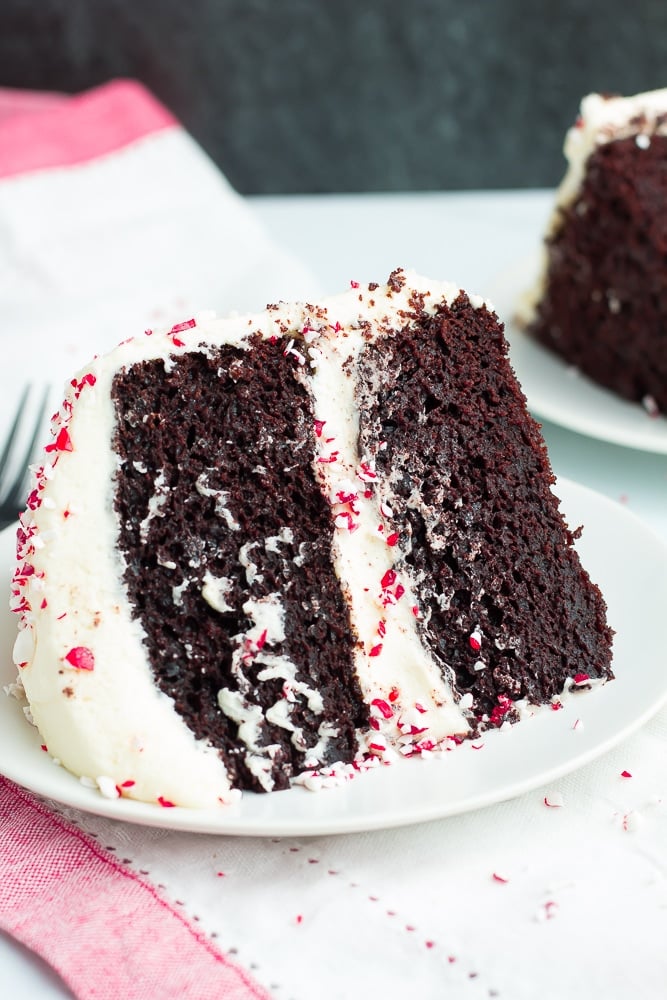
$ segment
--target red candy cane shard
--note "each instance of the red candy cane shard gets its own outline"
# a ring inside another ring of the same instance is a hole
[[[72,667],[79,670],[90,671],[94,670],[95,663],[93,652],[87,647],[81,646],[70,649],[64,658]]]
[[[65,451],[72,452],[73,448],[72,442],[68,431],[66,427],[62,427],[59,432],[54,442],[46,446],[45,451],[50,452],[56,451],[61,452]]]
[[[169,333],[173,335],[187,330],[196,327],[196,321],[194,318],[190,318],[190,319],[176,324],[170,329]]]

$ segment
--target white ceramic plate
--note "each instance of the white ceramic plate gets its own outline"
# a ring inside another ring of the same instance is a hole
[[[40,736],[27,722],[16,700],[0,695],[0,770],[9,778],[42,795],[83,810],[134,823],[196,832],[241,835],[320,835],[386,828],[452,815],[516,796],[585,764],[613,746],[651,716],[667,698],[667,674],[662,633],[653,623],[662,621],[667,603],[667,546],[636,517],[599,494],[562,479],[556,488],[570,526],[586,525],[578,546],[584,564],[602,589],[608,603],[610,624],[616,630],[614,662],[615,680],[592,691],[574,694],[561,711],[544,710],[505,732],[495,731],[432,760],[412,759],[360,775],[344,786],[313,793],[298,787],[270,795],[245,794],[238,805],[212,810],[165,808],[124,799],[107,800],[57,765],[40,749]],[[8,611],[0,617],[0,686],[15,677],[10,654],[16,627]],[[5,589],[12,567],[13,530],[0,533],[0,585]]]
[[[596,384],[527,336],[513,321],[519,299],[535,284],[539,263],[535,257],[515,265],[490,283],[486,293],[506,326],[512,364],[534,415],[580,433],[624,446],[660,453],[667,453],[667,420],[665,416],[651,417],[641,404],[631,403]]]

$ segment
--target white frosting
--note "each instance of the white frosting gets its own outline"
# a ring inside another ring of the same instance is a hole
[[[195,487],[202,496],[215,498],[215,513],[224,520],[229,530],[236,531],[240,529],[240,524],[234,518],[227,506],[228,500],[228,496],[225,491],[213,489],[207,486],[207,474],[215,470],[207,470],[207,472],[202,474],[195,483]]]
[[[74,379],[55,429],[56,441],[36,475],[38,502],[21,518],[24,532],[17,575],[15,605],[22,619],[14,655],[33,716],[50,753],[76,774],[102,781],[106,793],[116,785],[129,797],[189,806],[209,806],[233,798],[225,768],[215,749],[196,739],[175,710],[171,699],[157,690],[148,664],[141,625],[131,618],[122,578],[123,566],[116,547],[118,527],[113,509],[113,479],[119,463],[110,446],[115,424],[110,384],[118,370],[148,359],[161,359],[168,371],[187,350],[206,351],[227,343],[247,349],[250,334],[286,339],[285,351],[296,359],[295,370],[313,395],[315,416],[322,424],[315,470],[324,494],[332,501],[337,524],[332,542],[333,563],[350,602],[351,621],[359,640],[355,663],[361,687],[386,741],[415,741],[426,729],[431,740],[466,732],[469,727],[438,667],[419,639],[411,582],[404,573],[390,580],[399,549],[386,541],[396,526],[378,488],[362,494],[376,474],[356,448],[358,426],[353,391],[354,361],[366,341],[362,326],[371,321],[374,337],[405,325],[413,289],[426,295],[426,309],[458,296],[457,286],[430,282],[408,273],[404,287],[356,288],[319,306],[281,304],[255,316],[202,321],[132,339],[91,364]],[[277,747],[261,745],[266,720],[290,732],[293,744],[307,752],[309,765],[321,761],[336,728],[322,722],[316,745],[309,747],[291,717],[291,707],[298,696],[318,715],[324,707],[319,693],[297,678],[295,665],[272,649],[285,638],[284,611],[278,594],[244,603],[243,611],[253,625],[237,638],[232,670],[240,689],[219,691],[219,707],[236,723],[248,766],[267,789],[272,785],[270,772]],[[251,702],[243,657],[249,641],[257,646],[252,662],[260,667],[259,679],[282,678],[284,695],[265,714]],[[205,573],[201,593],[214,612],[230,612],[231,581]],[[215,497],[215,510],[230,532],[239,530],[223,491],[210,487],[207,473],[195,485],[201,494]],[[239,546],[239,560],[249,584],[260,581],[255,542]],[[142,526],[163,515],[164,477],[159,472]],[[263,542],[268,553],[294,541],[292,530],[287,528]],[[187,583],[184,578],[173,585],[176,602]],[[338,494],[357,493],[357,502],[341,501]]]
[[[547,226],[546,237],[553,235],[562,223],[562,211],[575,201],[582,185],[589,156],[601,145],[635,135],[639,150],[650,147],[650,136],[656,134],[667,135],[667,121],[659,123],[658,118],[667,113],[667,88],[631,96],[606,98],[596,93],[583,97],[577,122],[565,133],[564,152],[567,162],[567,170],[556,193],[554,208]],[[535,286],[517,305],[517,320],[524,325],[531,323],[544,290],[548,263],[547,249],[543,246],[540,276]],[[613,299],[609,308],[614,310]]]
[[[564,147],[568,168],[557,194],[557,206],[565,206],[573,202],[582,184],[587,160],[593,151],[602,144],[635,135],[639,149],[649,148],[651,134],[667,134],[667,122],[658,123],[657,118],[667,113],[667,88],[628,97],[606,98],[598,94],[591,94],[582,99],[580,114],[576,124],[567,131]]]
[[[400,550],[386,542],[396,529],[386,508],[382,511],[379,496],[382,485],[375,471],[358,451],[359,421],[355,397],[354,365],[368,339],[360,328],[346,328],[346,334],[319,342],[321,358],[312,379],[316,418],[322,425],[318,440],[320,462],[316,466],[324,494],[330,498],[336,518],[334,557],[339,578],[345,581],[349,596],[352,622],[361,642],[355,653],[355,665],[365,700],[370,704],[377,700],[385,702],[384,711],[374,714],[387,738],[398,737],[401,720],[418,703],[425,709],[423,723],[432,739],[438,740],[450,734],[466,732],[470,727],[456,704],[437,664],[418,638],[414,599],[407,576],[399,573],[388,587],[381,583],[393,569]],[[369,311],[373,322],[372,340],[381,334],[387,303],[381,296]],[[450,303],[458,294],[459,289],[449,285],[442,296]],[[329,315],[329,324],[344,323],[333,310]],[[400,599],[394,600],[397,586],[404,588]],[[432,301],[432,309],[438,304],[439,298]],[[364,497],[367,486],[372,495]]]
[[[163,469],[156,476],[154,483],[154,491],[153,495],[149,501],[147,514],[140,525],[140,536],[142,541],[146,541],[148,534],[151,522],[155,518],[164,516],[162,509],[168,498],[168,489],[166,488],[166,481]]]
[[[225,577],[219,578],[214,577],[207,569],[203,580],[202,595],[205,601],[215,610],[221,613],[229,611],[233,611],[233,607],[229,605],[226,599],[233,586],[233,581],[229,578]]]

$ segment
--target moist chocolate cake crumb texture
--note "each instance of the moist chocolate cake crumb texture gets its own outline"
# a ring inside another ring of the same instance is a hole
[[[590,677],[607,676],[610,634],[598,588],[590,589],[572,547],[573,536],[564,526],[548,486],[554,479],[538,425],[525,414],[525,401],[510,371],[502,329],[486,308],[474,309],[464,294],[454,302],[365,350],[360,373],[363,448],[374,457],[395,516],[403,525],[400,544],[406,565],[418,583],[419,623],[424,642],[435,651],[444,671],[451,671],[461,695],[471,691],[479,718],[486,715],[497,725],[511,710],[506,699],[545,703],[562,691],[564,680],[584,651]],[[485,638],[483,648],[468,639],[481,631]]]
[[[642,135],[640,119],[635,123],[639,133],[599,145],[587,159],[581,188],[572,204],[560,207],[555,231],[547,238],[548,264],[545,288],[529,330],[539,340],[597,382],[631,401],[652,401],[660,412],[667,412],[667,215],[667,136],[660,134]]]
[[[283,345],[260,342],[249,352],[232,347],[184,356],[167,374],[162,362],[149,361],[116,375],[113,390],[118,419],[115,447],[124,465],[117,481],[116,506],[121,527],[120,544],[127,566],[125,580],[132,605],[143,626],[156,681],[197,736],[219,747],[239,786],[263,790],[238,753],[238,724],[220,711],[216,695],[224,686],[247,693],[266,711],[279,700],[284,678],[258,678],[267,665],[255,665],[250,655],[233,667],[234,637],[247,631],[253,622],[234,610],[279,593],[285,612],[283,639],[272,643],[272,654],[287,656],[298,668],[297,679],[325,696],[324,714],[315,716],[305,695],[298,696],[290,721],[302,730],[308,746],[317,745],[320,722],[331,719],[336,733],[328,743],[327,761],[351,761],[356,749],[355,729],[368,721],[350,660],[353,642],[347,610],[329,555],[333,516],[313,476],[312,410],[306,391],[294,379],[284,379]],[[287,729],[266,723],[259,744],[281,747],[273,756],[272,778],[278,790],[304,767],[305,754],[295,749]],[[206,575],[225,582],[226,612],[213,609],[201,595]],[[147,523],[138,512],[149,510],[157,482],[160,514]],[[246,553],[245,566],[238,562],[239,547]]]

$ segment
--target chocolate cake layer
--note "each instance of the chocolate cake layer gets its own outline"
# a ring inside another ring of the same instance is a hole
[[[654,134],[625,137],[597,146],[586,162],[582,184],[575,200],[561,210],[552,235],[547,239],[548,267],[544,292],[529,330],[536,338],[600,384],[631,400],[667,413],[667,286],[664,279],[667,266],[667,135]]]
[[[610,631],[605,622],[605,605],[599,590],[591,584],[572,547],[573,537],[565,526],[549,487],[553,477],[538,426],[525,412],[525,403],[508,364],[501,325],[485,308],[473,308],[464,294],[447,306],[364,350],[358,372],[363,447],[376,461],[380,482],[391,485],[386,497],[399,527],[403,563],[414,580],[421,634],[460,694],[473,693],[476,715],[500,724],[513,702],[525,698],[537,705],[559,694],[583,658],[590,677],[610,677]],[[419,316],[418,297],[413,304]]]
[[[321,762],[350,761],[356,749],[355,729],[367,720],[351,665],[354,641],[342,592],[331,564],[332,517],[313,475],[313,420],[308,392],[291,376],[292,361],[284,357],[282,345],[259,340],[250,351],[231,346],[184,355],[169,371],[158,359],[135,365],[114,377],[113,392],[118,421],[115,448],[122,461],[115,502],[121,527],[120,540],[129,599],[144,632],[155,679],[196,736],[218,747],[235,785],[260,791],[268,785],[249,769],[249,755],[238,736],[239,725],[220,711],[217,698],[221,688],[240,693],[243,701],[262,709],[257,739],[264,752],[273,788],[285,787],[321,739],[320,725],[332,719],[335,723]],[[280,700],[286,681],[294,687],[288,728],[266,721],[266,712]],[[281,614],[279,628],[253,631],[252,608]],[[217,581],[217,609],[203,598],[206,581]],[[321,693],[324,709],[316,713],[309,705],[309,692]],[[285,660],[297,669],[290,683]]]

